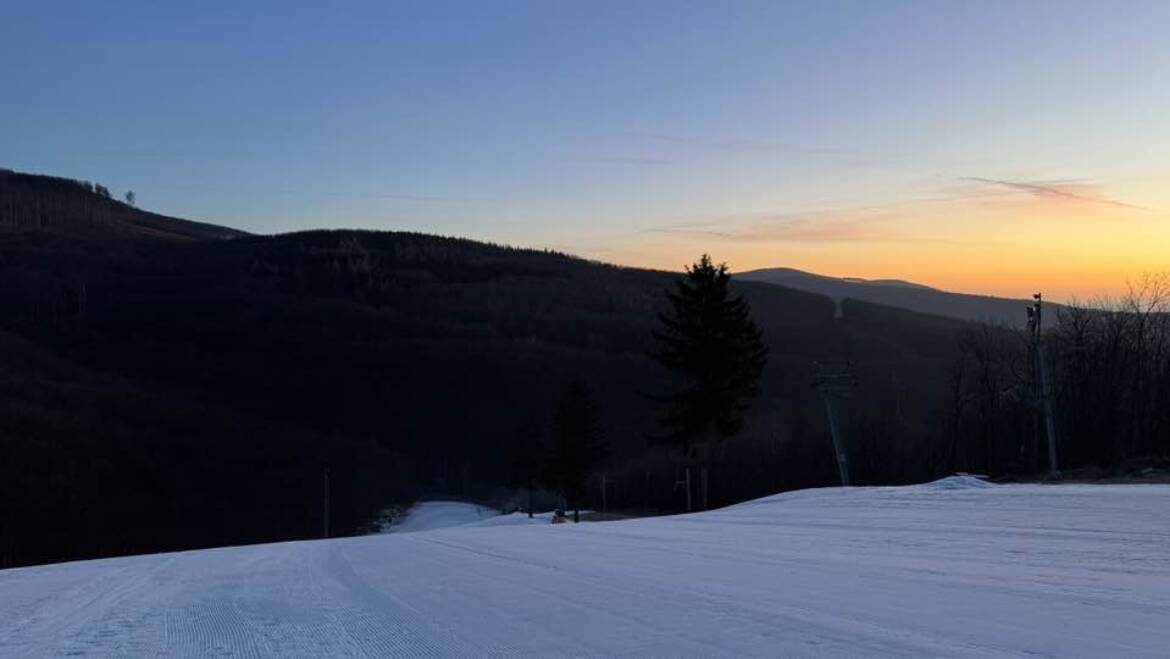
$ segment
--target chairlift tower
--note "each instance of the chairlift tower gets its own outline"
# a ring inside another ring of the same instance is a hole
[[[1061,476],[1058,466],[1056,443],[1056,431],[1053,408],[1051,384],[1049,380],[1048,365],[1042,320],[1042,293],[1038,292],[1033,295],[1034,303],[1027,308],[1028,328],[1032,344],[1034,377],[1038,385],[1037,395],[1045,422],[1048,450],[1049,478],[1057,479]]]
[[[842,437],[838,403],[851,395],[857,384],[852,361],[815,362],[816,370],[812,385],[820,391],[824,401],[842,487],[848,487],[850,483],[847,455]]]

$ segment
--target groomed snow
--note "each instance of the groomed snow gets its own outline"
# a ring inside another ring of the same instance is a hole
[[[500,511],[470,503],[455,501],[427,501],[415,504],[407,512],[404,518],[400,523],[387,527],[384,531],[392,533],[427,531],[460,526],[481,522],[485,520],[500,516]]]
[[[84,562],[0,571],[0,655],[27,657],[77,654],[210,656],[633,655],[930,655],[1165,656],[1170,650],[1170,485],[987,485],[975,479],[953,479],[925,486],[813,490],[783,494],[704,514],[576,525],[471,526],[316,542],[297,542]]]

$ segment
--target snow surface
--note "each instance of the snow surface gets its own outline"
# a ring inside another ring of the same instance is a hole
[[[79,654],[208,656],[639,655],[930,655],[1166,656],[1170,649],[1170,485],[989,485],[962,477],[924,486],[809,490],[772,496],[710,513],[580,525],[469,526],[325,541],[294,542],[83,562],[0,571],[0,655],[25,657]]]
[[[428,501],[415,504],[409,509],[401,522],[384,528],[386,533],[395,533],[429,531],[477,523],[500,515],[500,511],[470,503],[455,501]]]

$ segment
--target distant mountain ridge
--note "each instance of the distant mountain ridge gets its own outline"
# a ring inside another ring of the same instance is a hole
[[[939,290],[932,287],[904,280],[896,279],[879,279],[871,280],[854,277],[842,277],[838,279],[846,282],[872,286],[875,285],[883,285],[896,286],[927,290]],[[805,273],[802,271],[791,269],[784,269],[799,273],[817,276],[810,273]]]
[[[734,275],[741,280],[768,283],[827,296],[839,304],[843,301],[849,299],[963,320],[989,323],[1010,327],[1024,327],[1027,319],[1025,308],[1032,302],[1027,300],[949,292],[916,283],[894,279],[867,280],[859,278],[825,276],[787,267],[778,267],[741,272]],[[1055,319],[1054,312],[1046,315],[1045,326]]]

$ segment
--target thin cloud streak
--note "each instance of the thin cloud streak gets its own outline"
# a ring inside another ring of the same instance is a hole
[[[641,233],[657,233],[670,234],[697,235],[714,237],[726,239],[734,239],[738,237],[735,233],[706,228],[701,226],[679,225],[663,225],[665,226],[649,227],[641,229]]]
[[[898,223],[908,218],[900,212],[886,211],[877,208],[796,212],[757,213],[732,216],[704,222],[670,224],[643,228],[639,231],[644,234],[661,234],[713,239],[730,242],[800,243],[889,243],[969,245],[994,243],[989,241],[969,239],[958,240],[908,234]]]
[[[1146,210],[1142,207],[1094,193],[1093,186],[1078,184],[1056,182],[1052,183],[1029,181],[1020,181],[979,177],[962,177],[958,180],[1008,188],[1027,193],[1040,199],[1058,199],[1093,204],[1100,204],[1129,209]]]

